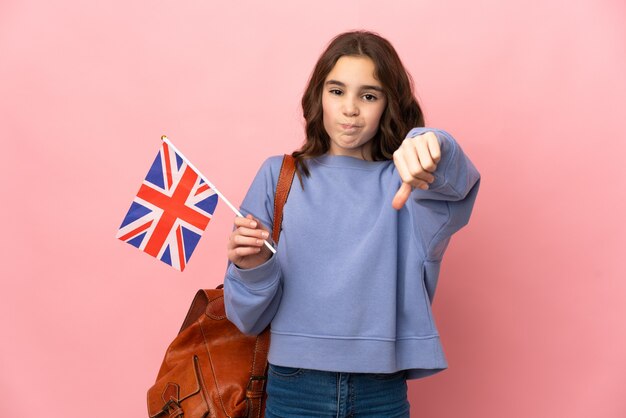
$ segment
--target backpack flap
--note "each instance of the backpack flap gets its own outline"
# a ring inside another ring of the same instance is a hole
[[[200,323],[205,314],[208,303],[206,293],[201,290],[196,293],[180,332],[167,350],[155,383],[148,391],[148,412],[150,417],[176,417],[181,415],[183,411],[189,415],[191,410],[198,410],[198,416],[202,416],[209,411],[209,406],[201,395],[203,378],[200,367],[200,357],[204,351],[202,347],[203,339],[200,327]]]

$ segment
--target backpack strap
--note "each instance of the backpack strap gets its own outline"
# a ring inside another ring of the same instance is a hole
[[[270,339],[269,327],[256,337],[251,377],[246,388],[246,400],[248,404],[248,417],[260,418],[262,416],[265,387],[267,376],[267,357],[269,349]],[[280,236],[283,214],[283,208],[289,194],[295,173],[295,160],[291,155],[285,154],[283,160],[280,171],[274,199],[274,221],[272,237],[275,244],[277,244]]]
[[[295,173],[295,160],[292,155],[284,154],[275,194],[274,205],[274,221],[272,237],[273,240],[277,245],[282,227],[283,211],[284,203],[285,205],[292,184]]]
[[[255,345],[251,376],[246,389],[247,414],[247,418],[261,418],[264,409],[263,406],[265,394],[265,389],[267,378],[267,357],[269,349],[270,337],[270,331],[268,326],[262,333],[258,335],[255,341]]]

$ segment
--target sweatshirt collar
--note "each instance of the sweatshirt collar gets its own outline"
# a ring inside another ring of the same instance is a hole
[[[322,165],[331,167],[342,168],[352,168],[370,170],[375,170],[383,164],[387,164],[391,161],[368,161],[353,157],[348,156],[324,154],[324,155],[316,157],[313,160]]]

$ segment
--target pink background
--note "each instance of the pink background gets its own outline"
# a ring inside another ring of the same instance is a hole
[[[393,42],[412,74],[430,125],[453,132],[483,174],[482,187],[470,225],[455,237],[446,256],[433,309],[451,368],[437,376],[409,383],[414,417],[570,417],[626,417],[626,285],[625,281],[626,145],[626,6],[622,0],[479,1],[319,1],[313,2],[109,1],[105,2],[4,0],[0,4],[0,103],[2,202],[0,338],[0,417],[146,417],[145,393],[154,380],[167,345],[176,334],[196,289],[221,283],[226,262],[225,244],[234,216],[222,202],[185,272],[181,274],[113,237],[165,134],[237,205],[261,162],[268,156],[294,150],[303,139],[299,100],[312,67],[329,38],[345,29],[366,28],[379,32]]]

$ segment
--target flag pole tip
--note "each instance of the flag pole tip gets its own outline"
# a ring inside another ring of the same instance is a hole
[[[161,138],[162,140],[166,140],[167,138],[167,136],[166,135],[162,135]]]

